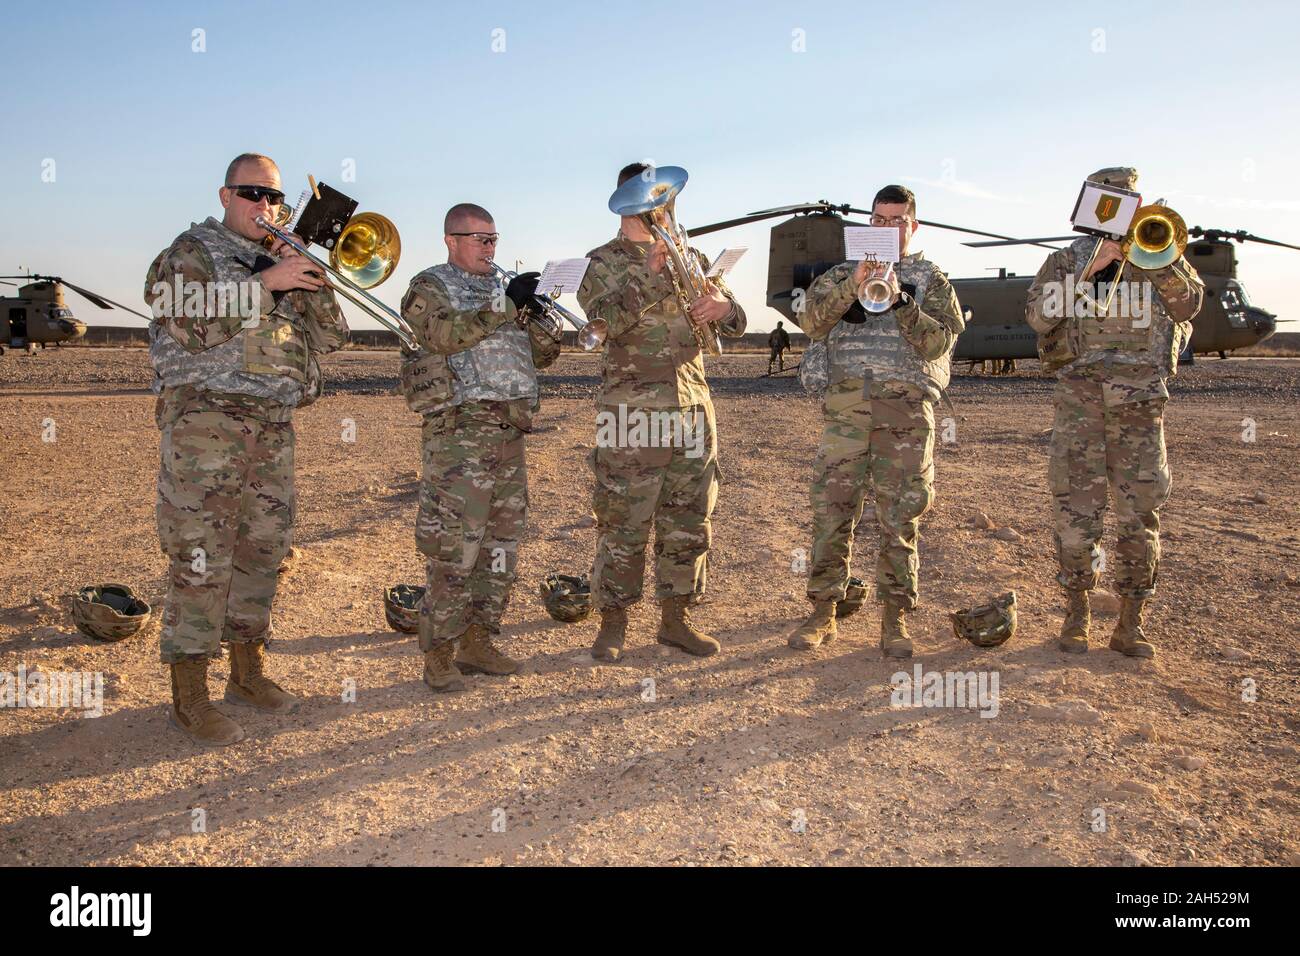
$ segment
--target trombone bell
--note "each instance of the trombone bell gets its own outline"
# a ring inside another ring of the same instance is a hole
[[[399,261],[401,250],[400,238],[394,224],[386,217],[378,213],[366,212],[351,217],[343,228],[330,254],[330,266],[363,290],[379,285],[391,275]]]
[[[1163,204],[1153,204],[1139,208],[1134,215],[1124,247],[1126,257],[1133,265],[1145,270],[1154,270],[1166,267],[1183,255],[1188,241],[1187,229],[1181,216]]]

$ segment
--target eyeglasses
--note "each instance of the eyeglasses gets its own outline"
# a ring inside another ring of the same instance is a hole
[[[888,218],[876,215],[872,215],[871,220],[871,225],[878,227],[895,227],[902,226],[913,221],[909,216],[897,216]]]
[[[481,233],[477,232],[463,233],[458,232],[456,233],[450,233],[451,236],[472,238],[484,247],[498,245],[499,237],[499,233]]]
[[[236,185],[229,185],[225,187],[234,191],[240,198],[253,203],[257,203],[266,198],[271,206],[283,204],[286,195],[280,190],[262,186]]]

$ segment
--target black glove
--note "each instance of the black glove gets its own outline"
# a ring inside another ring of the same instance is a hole
[[[867,322],[867,314],[860,301],[855,298],[852,304],[841,317],[842,320],[851,324],[861,324]]]
[[[506,296],[515,304],[517,309],[522,310],[528,307],[535,294],[540,276],[540,272],[528,272],[518,275],[509,281],[505,289]]]

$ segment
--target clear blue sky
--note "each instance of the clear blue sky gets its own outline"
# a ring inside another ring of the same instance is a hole
[[[1146,197],[1166,196],[1192,225],[1219,226],[1300,243],[1296,45],[1300,14],[1288,3],[870,3],[819,3],[49,3],[5,11],[6,133],[0,155],[0,270],[50,271],[142,309],[143,276],[154,255],[191,222],[219,211],[215,193],[229,157],[246,150],[275,157],[293,197],[312,173],[395,220],[404,242],[402,265],[377,294],[395,306],[412,274],[445,259],[440,218],[451,203],[473,200],[492,209],[503,237],[499,261],[539,269],[546,259],[580,255],[615,233],[606,202],[618,167],[640,158],[687,167],[692,178],[677,207],[688,227],[776,205],[821,198],[865,206],[878,186],[900,180],[917,190],[921,217],[1018,235],[1061,233],[1083,176],[1101,165],[1137,165]],[[1242,252],[1241,275],[1255,301],[1287,318],[1300,318],[1300,253],[1252,245]],[[704,251],[749,246],[731,281],[759,330],[778,317],[764,306],[769,222],[700,238]],[[915,242],[953,276],[979,275],[998,265],[1033,273],[1042,250],[969,251],[956,234],[922,229]],[[135,324],[124,312],[101,312],[75,296],[69,304],[91,323]],[[194,29],[205,30],[206,52],[192,52]],[[346,160],[355,161],[356,182],[339,181]],[[492,51],[496,30],[504,30],[505,52]],[[51,158],[56,181],[41,181]],[[356,328],[375,324],[353,311]]]

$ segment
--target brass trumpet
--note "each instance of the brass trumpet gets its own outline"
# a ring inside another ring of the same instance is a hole
[[[578,333],[578,343],[584,351],[595,351],[603,346],[608,332],[607,323],[602,319],[587,320],[578,316],[562,306],[549,296],[535,291],[534,298],[542,305],[542,314],[537,314],[530,308],[525,308],[522,313],[526,320],[534,322],[540,329],[557,343],[561,341],[566,320]],[[507,271],[492,261],[492,270],[503,286],[518,276],[518,272]]]
[[[635,176],[616,189],[609,199],[609,210],[620,216],[637,216],[655,238],[665,243],[668,253],[668,269],[678,303],[702,352],[711,355],[722,355],[720,333],[715,323],[703,328],[690,320],[690,308],[698,299],[709,294],[708,281],[698,257],[689,245],[689,235],[675,220],[675,198],[688,181],[688,173],[680,166],[654,167],[652,179],[647,180],[641,175]]]

